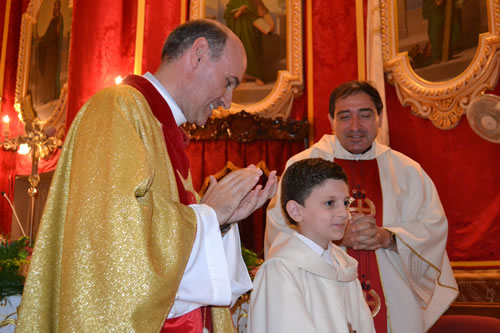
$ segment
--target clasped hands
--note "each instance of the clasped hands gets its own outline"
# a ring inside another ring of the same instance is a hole
[[[275,194],[277,187],[277,182],[276,171],[270,172],[266,186],[256,185],[264,172],[252,164],[246,168],[233,171],[217,182],[214,176],[210,176],[210,184],[206,192],[201,199],[200,203],[206,204],[215,210],[220,225],[237,222],[247,217],[262,205]]]
[[[389,231],[376,225],[376,221],[374,216],[357,213],[353,213],[352,218],[347,225],[341,245],[356,250],[376,250],[380,248],[388,248],[392,246],[391,235]]]

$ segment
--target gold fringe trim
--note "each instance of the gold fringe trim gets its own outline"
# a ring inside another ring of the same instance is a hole
[[[437,284],[442,287],[445,288],[447,288],[458,292],[458,288],[452,287],[453,286],[448,286],[443,284],[439,281],[441,276],[441,270],[437,268],[437,267],[427,260],[414,249],[405,242],[396,234],[395,234],[398,240],[412,250],[415,254],[418,257],[425,262],[430,266],[435,269],[438,273]]]

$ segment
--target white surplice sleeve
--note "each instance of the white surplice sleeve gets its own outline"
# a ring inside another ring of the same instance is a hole
[[[189,206],[196,212],[198,225],[195,241],[182,279],[177,292],[174,303],[167,318],[174,318],[187,313],[201,306],[209,305],[220,306],[232,306],[240,296],[252,288],[252,283],[245,264],[241,255],[241,249],[238,225],[234,224],[223,238],[221,235],[219,225],[215,211],[207,205],[201,204],[194,204]]]

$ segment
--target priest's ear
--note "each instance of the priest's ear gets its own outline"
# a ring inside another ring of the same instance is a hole
[[[209,45],[207,40],[203,37],[199,37],[194,41],[191,49],[189,55],[190,53],[190,60],[192,64],[195,68],[201,63],[202,63],[207,54],[209,54]]]
[[[330,113],[328,113],[328,119],[332,130],[332,134],[335,134],[335,130],[334,126],[333,121],[334,120]]]
[[[294,224],[295,225],[298,223],[302,222],[303,218],[303,211],[304,207],[300,204],[294,200],[289,200],[286,204],[285,208],[286,208],[287,213],[290,218],[290,223]]]

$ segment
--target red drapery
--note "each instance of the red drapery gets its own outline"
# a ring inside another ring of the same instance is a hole
[[[69,61],[69,80],[67,126],[68,128],[81,106],[97,91],[114,83],[115,78],[119,75],[123,77],[133,70],[137,1],[129,0],[118,1],[114,0],[89,0],[85,1],[74,1],[70,60]]]
[[[500,237],[500,180],[497,173],[500,168],[500,145],[483,140],[472,131],[465,116],[457,127],[451,130],[440,130],[433,126],[429,120],[416,117],[400,104],[394,87],[386,85],[386,93],[391,145],[393,149],[400,151],[419,162],[433,180],[437,188],[449,221],[448,253],[452,261],[469,261],[500,260],[500,247],[497,242]],[[500,93],[500,85],[497,86],[496,94]]]
[[[500,247],[495,244],[500,234],[500,205],[499,180],[495,176],[500,165],[500,146],[481,139],[472,131],[464,117],[456,128],[446,131],[435,128],[430,121],[416,117],[400,105],[393,86],[386,86],[387,101],[391,146],[418,161],[433,179],[439,192],[449,220],[448,250],[452,260],[500,260]],[[137,0],[74,0],[68,108],[68,125],[84,102],[99,89],[114,84],[114,78],[119,75],[123,76],[133,71]],[[316,140],[331,130],[327,119],[328,97],[332,89],[340,83],[357,78],[355,1],[314,0],[312,4],[314,109],[314,136]],[[205,177],[220,170],[228,160],[240,167],[263,160],[270,169],[277,169],[281,175],[286,159],[303,149],[303,144],[271,141],[242,144],[230,141],[212,141],[208,142],[192,142],[188,149],[195,187],[199,188]],[[146,15],[143,63],[143,71],[156,71],[163,42],[167,35],[180,21],[180,1],[176,0],[146,1]],[[13,120],[16,116],[13,106],[19,34],[22,13],[26,8],[28,0],[12,1],[2,112],[8,112]],[[258,212],[253,223],[242,224],[245,244],[257,251],[262,248],[263,224],[262,212]],[[0,151],[0,189],[9,193],[16,163],[11,152]],[[307,98],[305,94],[295,100],[292,110],[292,118],[303,119],[307,114]],[[0,202],[0,226],[3,232],[10,229],[10,211],[5,200]],[[4,4],[0,4],[0,11],[3,29]],[[18,123],[10,127],[20,132],[22,128]],[[304,58],[304,74],[307,69],[308,59]],[[500,85],[494,92],[499,95]],[[307,16],[304,10],[304,23]]]
[[[82,105],[96,92],[102,88],[114,84],[114,79],[119,75],[123,77],[133,72],[134,68],[134,61],[137,15],[137,0],[74,0],[70,63],[69,68],[68,119],[67,128]],[[142,73],[149,71],[153,72],[157,69],[162,46],[169,32],[180,23],[180,1],[146,1]]]
[[[316,142],[323,135],[331,132],[331,126],[328,120],[329,96],[332,90],[337,86],[347,81],[358,79],[357,66],[356,21],[355,12],[355,1],[338,1],[320,0],[312,2],[313,49],[314,117],[314,137]]]
[[[18,120],[17,113],[14,108],[15,89],[19,42],[20,30],[22,13],[26,10],[29,0],[18,1],[12,0],[10,9],[6,55],[4,78],[4,84],[2,94],[2,102],[1,117],[8,115],[10,119],[10,137],[14,137],[23,133],[23,124]],[[13,198],[16,164],[16,153],[10,151],[6,151],[0,148],[0,191],[6,193],[12,202]],[[0,197],[0,232],[6,234],[10,232],[10,224],[12,216],[11,208],[5,198]],[[3,36],[4,20],[5,22],[6,1],[0,2],[0,36]],[[3,132],[1,141],[3,142]]]

